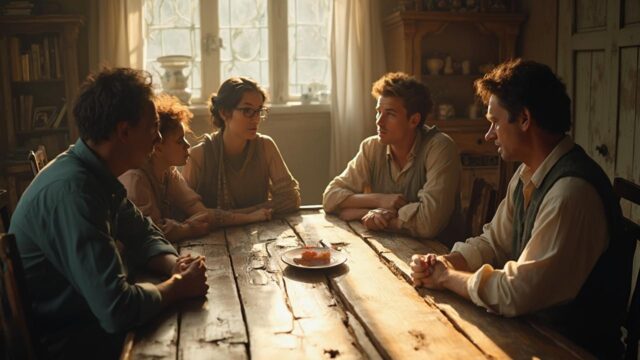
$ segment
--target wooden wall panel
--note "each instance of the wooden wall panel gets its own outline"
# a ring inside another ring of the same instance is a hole
[[[574,138],[577,143],[583,146],[588,154],[595,159],[610,177],[614,175],[615,137],[615,122],[608,118],[607,114],[609,102],[607,77],[605,75],[606,68],[604,51],[576,51],[573,79],[575,79],[574,90]]]
[[[622,22],[625,26],[627,25],[636,24],[640,23],[640,1],[636,0],[623,0],[625,6],[621,7],[622,11],[622,17],[623,21]]]
[[[590,31],[596,29],[604,29],[606,26],[607,6],[606,1],[598,0],[575,0],[575,16],[576,32],[581,33],[579,32]]]
[[[575,92],[573,99],[574,115],[574,140],[581,145],[588,144],[590,140],[590,118],[589,114],[591,94],[591,52],[585,51],[576,52],[574,72],[573,78],[576,80],[574,86]]]
[[[639,126],[637,125],[639,116],[637,106],[639,93],[638,92],[638,56],[639,54],[638,47],[630,47],[621,49],[620,54],[620,75],[618,111],[619,117],[618,134],[616,176],[631,180],[640,184],[640,179],[638,175],[640,168],[640,146],[638,136]],[[625,202],[623,206],[624,215],[631,216],[631,203]]]
[[[591,76],[591,90],[590,109],[589,113],[590,119],[590,140],[591,148],[587,149],[588,152],[605,171],[611,177],[613,177],[614,171],[614,163],[613,159],[616,141],[615,136],[615,119],[608,118],[608,108],[610,97],[608,79],[605,75],[605,55],[604,51],[592,51]]]

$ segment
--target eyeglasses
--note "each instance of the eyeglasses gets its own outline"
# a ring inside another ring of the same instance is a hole
[[[241,111],[244,116],[248,118],[253,118],[257,113],[259,116],[260,120],[265,120],[267,117],[270,109],[265,107],[261,107],[257,109],[255,109],[248,107],[238,107],[240,108],[235,108],[235,110]]]

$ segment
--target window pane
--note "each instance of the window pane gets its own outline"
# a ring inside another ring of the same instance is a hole
[[[220,31],[220,36],[223,40],[224,47],[221,52],[220,66],[221,72],[221,82],[232,76],[246,76],[254,78],[262,87],[269,87],[269,82],[268,65],[268,45],[267,0],[218,0]]]
[[[331,74],[329,54],[329,33],[331,4],[330,0],[288,0],[289,40],[289,82],[290,96],[294,97],[310,91],[317,98],[320,92],[328,92],[330,88]]]
[[[201,59],[200,52],[200,19],[199,0],[144,0],[145,39],[144,43],[145,49],[144,63],[145,69],[151,72],[157,87],[161,87],[159,76],[163,71],[155,60],[160,56],[173,55],[187,55],[192,57],[191,66],[183,71],[185,75],[190,74],[189,83],[194,98],[200,98],[201,94],[200,63]]]

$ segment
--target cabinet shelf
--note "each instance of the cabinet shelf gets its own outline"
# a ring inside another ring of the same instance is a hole
[[[69,131],[70,130],[66,127],[60,127],[56,128],[50,128],[40,129],[25,131],[20,131],[16,132],[16,136],[21,137],[39,136],[57,133],[65,133]]]
[[[476,119],[460,118],[453,118],[451,119],[442,120],[438,119],[428,119],[427,124],[431,126],[436,126],[442,129],[444,128],[453,130],[460,129],[467,131],[486,131],[489,127],[489,123],[485,119],[481,118]]]
[[[18,81],[11,81],[12,85],[17,86],[39,85],[53,84],[58,85],[63,85],[64,83],[64,79],[42,79],[40,80]]]

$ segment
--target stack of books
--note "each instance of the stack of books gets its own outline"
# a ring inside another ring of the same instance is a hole
[[[55,35],[45,35],[39,38],[23,39],[14,36],[9,38],[9,55],[11,67],[12,81],[18,81],[54,80],[62,78],[62,66],[60,56],[60,50],[59,37]]]
[[[13,1],[9,1],[6,5],[2,7],[2,15],[31,15],[33,10],[34,5],[32,1],[22,0],[15,0]]]

